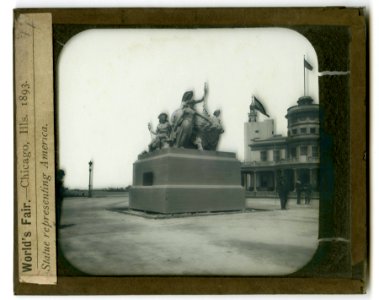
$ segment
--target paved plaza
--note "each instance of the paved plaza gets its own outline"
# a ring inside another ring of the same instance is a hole
[[[296,204],[296,200],[290,199],[288,210],[280,210],[279,199],[247,199],[246,204],[248,208],[245,212],[195,215],[170,218],[161,218],[147,217],[128,213],[128,197],[124,195],[120,197],[114,196],[91,198],[64,198],[61,226],[59,230],[59,243],[67,260],[74,266],[84,272],[96,275],[284,275],[294,272],[306,264],[312,257],[317,247],[318,231],[318,201],[313,200],[310,206]]]

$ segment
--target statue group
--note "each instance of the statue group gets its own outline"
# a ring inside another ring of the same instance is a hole
[[[206,107],[206,99],[208,92],[207,84],[204,84],[204,96],[199,100],[195,100],[193,91],[186,91],[182,98],[181,107],[174,112],[169,122],[168,114],[162,113],[158,116],[159,122],[155,132],[149,122],[148,127],[151,134],[155,136],[149,146],[149,152],[169,147],[205,150],[216,150],[219,142],[220,136],[224,131],[220,118],[221,110],[214,111],[213,115],[210,115]],[[196,104],[203,102],[203,112],[199,113],[195,108]]]
[[[159,123],[154,131],[151,124],[147,125],[152,136],[152,140],[147,151],[142,152],[133,166],[133,185],[129,192],[129,208],[134,210],[164,214],[188,213],[226,211],[239,211],[245,209],[245,197],[244,190],[241,185],[241,163],[236,158],[236,154],[231,152],[216,152],[221,135],[224,131],[220,118],[220,110],[216,110],[211,116],[208,112],[206,100],[209,89],[205,83],[203,97],[199,100],[194,99],[194,91],[186,91],[182,97],[180,107],[170,115],[163,112],[158,115]],[[195,107],[200,103],[203,107],[202,112]]]

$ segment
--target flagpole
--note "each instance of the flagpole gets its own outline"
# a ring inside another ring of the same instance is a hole
[[[303,75],[304,79],[304,97],[305,95],[305,56],[304,54],[303,61],[303,67],[304,77]]]

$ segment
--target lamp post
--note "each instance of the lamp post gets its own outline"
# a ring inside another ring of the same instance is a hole
[[[88,193],[88,197],[91,198],[92,196],[92,181],[93,175],[92,177],[93,171],[93,164],[92,160],[88,163],[89,165],[89,180]]]

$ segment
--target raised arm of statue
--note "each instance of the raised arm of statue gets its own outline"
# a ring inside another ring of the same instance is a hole
[[[204,94],[203,98],[205,99],[207,97],[208,93],[208,85],[205,81],[204,86]]]
[[[194,100],[194,104],[196,104],[204,101],[206,98],[208,94],[208,86],[206,82],[204,84],[204,92],[203,97],[199,100]]]
[[[151,123],[148,123],[148,129],[150,132],[151,133],[155,135],[158,134],[152,130],[152,126]]]

